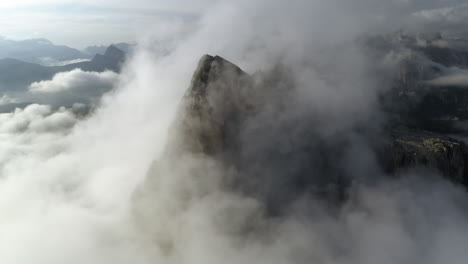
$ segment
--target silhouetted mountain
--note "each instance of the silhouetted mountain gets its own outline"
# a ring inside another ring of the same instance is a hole
[[[103,55],[106,52],[107,48],[107,46],[102,45],[98,46],[94,45],[96,46],[89,46],[84,49],[84,52],[89,55],[92,56],[96,56],[94,55],[99,54]],[[126,53],[129,53],[134,49],[135,45],[136,44],[122,43],[116,43],[110,45],[113,46]]]
[[[0,91],[14,91],[25,90],[28,85],[35,81],[51,79],[57,71],[50,67],[42,66],[42,65],[25,62],[19,60],[7,58],[8,59],[0,59]]]
[[[274,214],[291,201],[304,195],[315,195],[321,199],[340,201],[346,197],[348,188],[353,180],[346,169],[339,165],[346,161],[346,153],[356,140],[356,136],[366,141],[365,146],[371,146],[371,151],[378,161],[373,165],[386,172],[386,176],[395,176],[402,170],[418,168],[437,171],[452,181],[468,187],[468,148],[465,143],[450,136],[431,131],[410,119],[400,118],[406,122],[390,122],[383,124],[387,128],[384,132],[367,128],[364,124],[358,128],[335,133],[331,136],[321,135],[321,124],[300,110],[296,112],[294,103],[289,96],[295,89],[294,81],[289,78],[288,71],[279,68],[269,72],[249,75],[230,62],[218,56],[214,57],[206,55],[202,57],[192,79],[191,84],[182,101],[175,121],[172,127],[166,149],[160,160],[154,163],[148,175],[148,181],[152,180],[150,175],[158,175],[160,170],[177,170],[181,157],[188,155],[195,157],[206,157],[234,173],[222,180],[225,187],[262,200]],[[285,118],[280,118],[285,111],[291,114]],[[436,108],[442,115],[445,109]],[[355,157],[357,162],[366,157]],[[394,90],[401,89],[395,85]],[[407,113],[395,111],[403,115]]]
[[[46,61],[67,61],[79,59],[87,59],[93,57],[78,50],[62,45],[55,45],[47,39],[33,39],[17,41],[4,38],[0,38],[0,58],[11,58],[21,60],[27,62],[40,64]]]
[[[96,54],[94,58],[90,61],[88,61],[66,65],[65,66],[51,67],[50,68],[57,72],[66,71],[72,70],[77,68],[81,69],[85,71],[92,71],[101,72],[105,70],[111,70],[116,72],[120,71],[121,64],[125,58],[125,53],[119,49],[112,45],[105,50],[104,55]]]
[[[97,54],[92,60],[83,62],[70,64],[62,66],[56,66],[48,67],[37,64],[25,62],[15,59],[8,58],[6,59],[0,59],[0,91],[7,92],[14,92],[25,91],[30,84],[37,81],[46,80],[50,80],[56,73],[73,70],[78,68],[84,71],[91,71],[100,72],[108,70],[119,72],[121,65],[125,59],[125,53],[113,46],[109,46],[104,55]]]
[[[418,49],[431,60],[435,62],[443,65],[446,67],[464,67],[468,66],[468,51],[464,50],[456,50],[445,47],[429,46],[425,47],[422,47]]]

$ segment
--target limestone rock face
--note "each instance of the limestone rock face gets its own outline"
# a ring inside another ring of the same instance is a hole
[[[169,131],[169,138],[163,156],[154,163],[142,188],[135,195],[142,205],[158,199],[164,199],[164,192],[180,192],[181,199],[176,206],[185,208],[195,196],[199,199],[211,191],[208,186],[217,185],[231,192],[242,193],[242,197],[249,197],[261,202],[270,214],[279,214],[300,197],[315,197],[338,203],[346,198],[353,182],[363,180],[358,177],[370,177],[383,174],[387,176],[400,175],[402,171],[415,168],[422,168],[437,172],[453,182],[468,186],[468,153],[466,145],[461,141],[434,131],[428,131],[426,126],[422,126],[416,114],[409,118],[403,116],[384,124],[385,130],[373,129],[376,125],[360,125],[331,133],[323,133],[322,123],[327,116],[317,112],[309,105],[296,103],[294,78],[286,70],[279,67],[267,73],[248,74],[232,63],[218,56],[205,55],[201,59],[193,76],[189,87],[181,101],[176,118]],[[404,110],[393,111],[395,115],[409,112],[414,102],[403,100]],[[167,174],[172,177],[158,177]],[[167,180],[174,177],[174,183]],[[142,214],[148,213],[142,208]]]
[[[201,154],[216,158],[225,164],[239,168],[243,177],[249,177],[252,185],[246,189],[254,189],[263,183],[283,178],[280,182],[285,188],[293,190],[308,189],[319,187],[345,185],[347,180],[340,168],[335,168],[333,164],[339,163],[349,143],[345,137],[329,140],[321,138],[314,134],[314,123],[306,120],[295,120],[289,123],[278,120],[268,128],[264,123],[256,127],[260,134],[252,133],[249,121],[258,119],[259,113],[264,114],[265,106],[270,94],[279,92],[263,78],[263,82],[259,85],[258,80],[244,72],[240,68],[218,56],[214,57],[205,54],[201,59],[192,79],[191,84],[184,97],[176,120],[173,126],[173,132],[168,147],[168,153],[175,155],[186,152]],[[402,123],[392,123],[386,136],[389,140],[385,143],[375,145],[375,150],[384,169],[391,174],[403,169],[422,167],[438,171],[451,180],[466,185],[468,169],[468,152],[464,143],[448,136],[428,131],[424,118],[415,114],[412,119],[407,119]],[[286,135],[290,133],[302,133],[307,136],[298,141],[291,140],[286,143],[280,139],[274,139],[273,132],[277,129],[275,136]],[[440,114],[448,109],[451,100],[444,96],[436,96],[446,100],[448,104],[438,104],[442,108],[424,111],[425,116]],[[242,141],[247,129],[250,137],[258,137],[254,151]],[[270,107],[281,109],[281,101],[270,101]],[[301,122],[302,130],[297,132],[295,122]],[[269,140],[266,147],[261,144],[262,137]],[[417,106],[422,109],[424,102]],[[316,175],[328,175],[323,178]]]
[[[465,144],[458,140],[445,136],[427,131],[404,128],[396,128],[391,131],[391,139],[383,149],[382,158],[384,168],[390,172],[396,172],[397,170],[406,169],[417,167],[423,167],[436,170],[449,179],[457,183],[466,185],[468,178],[468,150]]]
[[[399,36],[388,39],[384,37],[371,38],[369,45],[382,54],[392,53],[399,54],[404,58],[397,63],[397,71],[392,88],[382,95],[381,101],[384,111],[389,119],[386,125],[388,140],[377,152],[382,153],[381,161],[387,171],[395,172],[401,169],[420,167],[428,168],[438,171],[455,182],[467,185],[468,173],[467,167],[468,157],[465,143],[454,138],[454,135],[465,136],[468,132],[468,90],[464,87],[453,85],[434,85],[430,82],[442,76],[450,75],[453,69],[459,70],[468,68],[468,54],[466,50],[458,49],[450,45],[450,40],[444,40],[440,34],[434,38],[419,36]],[[437,44],[441,41],[445,43],[444,48]]]
[[[224,59],[218,56],[214,57],[205,54],[201,59],[193,76],[190,86],[182,100],[175,122],[171,130],[172,134],[168,147],[168,151],[178,153],[182,152],[201,153],[213,156],[222,153],[233,139],[232,133],[238,128],[235,128],[236,116],[244,115],[247,110],[249,98],[247,94],[252,81],[250,76],[235,65]]]

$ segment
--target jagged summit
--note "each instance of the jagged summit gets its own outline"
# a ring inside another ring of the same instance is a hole
[[[219,56],[203,55],[199,61],[198,66],[193,75],[192,82],[192,88],[202,84],[205,84],[211,80],[221,77],[220,75],[227,74],[224,72],[229,71],[236,74],[247,74],[242,70],[238,66],[227,60]]]
[[[125,57],[125,53],[124,52],[113,45],[110,45],[106,50],[104,54],[105,57],[118,59],[119,60],[123,59]]]
[[[215,161],[223,167],[235,171],[235,175],[226,180],[229,187],[262,200],[274,211],[305,193],[312,193],[326,199],[340,200],[345,197],[346,190],[353,180],[346,169],[338,165],[344,162],[347,150],[354,140],[349,134],[356,133],[375,133],[367,131],[345,131],[332,137],[324,137],[320,135],[320,127],[315,119],[316,114],[304,114],[303,108],[297,108],[291,96],[294,91],[294,83],[286,81],[288,77],[287,73],[282,76],[276,72],[264,73],[254,77],[244,72],[241,68],[219,56],[202,55],[189,87],[182,101],[168,141],[162,164],[167,169],[178,165],[171,162],[187,155],[207,157]],[[380,137],[380,140],[366,142],[372,149],[381,169],[392,175],[397,174],[399,170],[423,167],[438,171],[455,182],[468,185],[468,149],[463,142],[436,132],[425,131],[418,123],[412,123],[410,128],[404,127],[409,124],[390,124],[385,134],[374,134],[371,138]],[[156,174],[160,167],[155,165],[151,173]]]
[[[233,111],[238,113],[243,112],[242,104],[249,101],[241,98],[242,94],[250,84],[250,76],[232,63],[219,56],[204,55],[202,56],[194,73],[189,87],[182,101],[173,130],[175,131],[168,149],[176,152],[185,151],[206,153],[214,155],[223,151],[228,140],[224,127],[229,124],[226,120],[230,119],[226,115]]]
[[[98,71],[111,70],[117,72],[121,71],[120,70],[121,65],[124,61],[126,56],[124,52],[115,47],[111,45],[107,49],[104,55],[96,54],[92,60],[88,62],[84,62],[73,64],[63,66],[69,69],[78,68],[87,71]]]
[[[243,71],[239,67],[225,59],[219,56],[204,55],[202,56],[194,73],[192,79],[191,84],[188,90],[189,93],[201,94],[205,93],[208,85],[212,82],[218,81],[223,78],[226,79],[233,77],[235,78],[238,75],[248,75]]]

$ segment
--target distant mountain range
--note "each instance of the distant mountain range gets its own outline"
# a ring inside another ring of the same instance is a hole
[[[84,52],[89,55],[102,54],[103,54],[106,52],[107,46],[102,45],[96,46],[97,45],[93,46],[89,46],[84,49]],[[116,47],[126,53],[128,53],[132,52],[132,51],[136,45],[137,44],[121,43],[115,43],[111,45],[115,47]]]
[[[90,58],[90,56],[76,49],[60,45],[55,45],[47,39],[34,39],[17,41],[4,38],[0,38],[0,58],[11,58],[28,62],[41,64],[44,60],[65,61]]]
[[[118,72],[120,71],[120,67],[125,58],[125,52],[111,45],[106,50],[103,55],[97,53],[92,60],[76,63],[69,64],[62,66],[44,66],[39,64],[27,62],[14,58],[10,58],[0,59],[0,92],[22,92],[27,90],[27,88],[31,83],[43,80],[50,80],[56,73],[70,71],[77,68],[86,71],[101,72],[107,70]]]
[[[46,66],[67,64],[67,62],[73,62],[86,60],[90,60],[97,54],[104,55],[108,46],[91,46],[86,48],[82,51],[67,46],[54,44],[50,41],[42,38],[23,40],[18,41],[0,37],[0,59],[9,58],[31,63],[40,64]],[[136,45],[126,43],[111,44],[124,52],[128,52]]]

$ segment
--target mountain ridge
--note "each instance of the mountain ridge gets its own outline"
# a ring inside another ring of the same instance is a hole
[[[288,72],[278,69],[271,72],[250,75],[234,64],[218,56],[203,55],[200,60],[171,127],[165,150],[161,158],[154,162],[142,187],[136,194],[136,199],[152,199],[145,196],[153,178],[165,171],[178,170],[180,160],[195,159],[193,171],[204,171],[204,166],[215,167],[227,171],[229,176],[222,176],[220,180],[225,188],[264,202],[270,213],[279,214],[289,206],[291,202],[304,196],[312,196],[322,200],[338,202],[345,200],[354,181],[364,181],[373,179],[351,178],[349,172],[339,164],[346,163],[348,149],[356,143],[356,137],[360,138],[369,149],[360,156],[353,158],[354,162],[361,163],[368,159],[366,155],[374,157],[367,164],[375,174],[382,174],[389,178],[409,175],[402,172],[414,170],[425,170],[468,188],[468,148],[465,142],[408,120],[396,122],[390,119],[384,123],[384,130],[362,127],[354,128],[329,136],[321,135],[316,123],[307,115],[284,119],[280,115],[288,111],[295,115],[294,105],[289,96],[294,90],[294,83],[288,82]],[[397,86],[391,90],[399,90]]]
[[[43,58],[47,58],[56,61],[66,61],[80,59],[87,59],[92,57],[76,49],[63,45],[56,45],[46,39],[41,38],[35,39],[19,40],[17,41],[4,38],[0,38],[0,58],[13,58],[27,62],[40,64],[43,62]]]
[[[108,47],[109,52],[107,52],[103,55],[98,54],[90,61],[69,64],[62,66],[45,66],[38,64],[26,62],[10,58],[0,59],[0,91],[9,92],[15,92],[26,91],[28,86],[33,82],[51,79],[56,73],[70,71],[77,68],[86,71],[93,71],[100,72],[108,70],[119,72],[121,65],[125,59],[125,53],[112,46]]]

